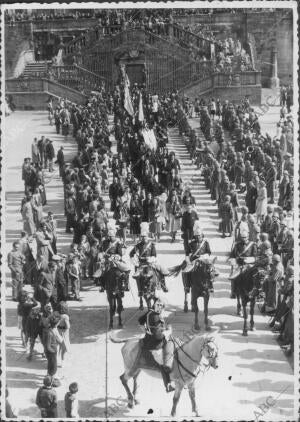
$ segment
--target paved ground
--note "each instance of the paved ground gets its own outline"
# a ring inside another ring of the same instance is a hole
[[[267,325],[268,320],[256,311],[255,318],[256,330],[245,337],[241,336],[242,320],[235,315],[235,301],[229,299],[228,265],[225,261],[231,245],[231,239],[222,239],[216,230],[218,225],[217,211],[194,167],[189,160],[185,149],[175,129],[170,130],[170,149],[175,150],[183,165],[182,177],[192,185],[203,230],[211,243],[213,253],[218,256],[218,268],[220,275],[215,284],[215,292],[211,298],[209,311],[212,330],[218,342],[220,353],[219,369],[210,371],[197,380],[197,398],[201,419],[226,420],[252,420],[258,415],[259,419],[276,421],[291,420],[293,413],[293,371]],[[164,392],[162,381],[143,373],[140,377],[142,404],[131,410],[126,409],[125,392],[118,378],[123,369],[120,351],[121,345],[110,343],[107,334],[107,303],[105,294],[100,294],[92,285],[87,283],[82,294],[83,303],[70,303],[72,350],[64,371],[65,379],[57,390],[59,399],[59,416],[64,416],[62,399],[70,382],[78,381],[80,390],[80,417],[105,417],[107,413],[116,418],[169,417],[172,395]],[[17,112],[6,119],[5,146],[6,230],[6,254],[10,249],[12,241],[18,237],[22,224],[19,211],[23,190],[21,178],[21,166],[24,156],[30,156],[30,147],[33,137],[48,136],[53,140],[55,149],[63,143],[66,155],[70,157],[75,154],[76,149],[71,137],[65,139],[49,126],[45,112]],[[23,417],[39,417],[39,413],[34,403],[36,391],[45,375],[46,362],[38,354],[32,362],[27,362],[17,329],[16,304],[11,301],[8,273],[6,272],[7,287],[6,312],[6,354],[7,368],[6,377],[12,401],[20,408],[19,415]],[[181,277],[167,281],[170,290],[166,297],[168,302],[166,313],[176,335],[183,338],[186,331],[192,330],[193,313],[183,314],[183,291]],[[59,221],[59,239],[58,246],[61,251],[66,251],[72,239],[64,233],[63,199],[62,185],[56,173],[47,183],[48,204],[44,211],[53,210]],[[142,334],[137,327],[137,320],[141,312],[137,310],[137,295],[135,285],[131,280],[131,292],[127,293],[124,302],[125,329],[113,331],[116,338]],[[172,245],[166,233],[157,247],[160,261],[170,267],[183,260],[183,246],[180,239]],[[187,392],[184,390],[178,408],[178,418],[191,418],[191,408]],[[278,106],[262,117],[268,132],[278,117]],[[263,405],[264,413],[258,407]]]

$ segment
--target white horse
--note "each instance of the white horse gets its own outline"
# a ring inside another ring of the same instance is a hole
[[[171,416],[176,416],[176,408],[182,391],[184,387],[188,388],[192,406],[193,416],[199,416],[195,396],[195,381],[200,372],[204,372],[211,367],[218,368],[218,349],[213,337],[199,336],[196,336],[182,344],[178,340],[174,339],[176,346],[170,378],[175,384],[175,390],[173,398],[173,404],[171,412]],[[122,383],[127,393],[128,399],[128,407],[133,408],[135,404],[140,403],[136,397],[138,388],[137,378],[141,370],[160,371],[159,364],[153,361],[153,366],[143,359],[141,351],[142,344],[140,339],[133,338],[121,340],[110,337],[112,342],[119,343],[126,342],[121,350],[123,356],[125,371],[120,377]],[[131,391],[128,385],[128,380],[133,378],[133,391]]]

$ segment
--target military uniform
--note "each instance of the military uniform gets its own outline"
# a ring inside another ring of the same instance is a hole
[[[210,246],[208,240],[204,238],[200,242],[195,238],[193,238],[191,242],[189,244],[189,258],[191,262],[192,262],[199,258],[203,255],[206,254],[211,255],[211,251]],[[191,281],[189,276],[189,272],[183,272],[182,274],[183,278],[183,282],[186,289],[189,293],[191,285]],[[212,292],[213,290],[213,286],[211,281],[209,281],[209,288]]]
[[[240,269],[242,271],[247,268],[247,266],[244,261],[244,258],[251,257],[256,257],[258,252],[256,243],[250,241],[246,244],[240,241],[241,242],[236,242],[230,254],[230,258],[235,258]],[[235,297],[235,278],[234,276],[232,280],[231,278],[231,297]]]
[[[170,373],[172,369],[174,353],[175,349],[173,341],[165,339],[164,330],[166,329],[165,322],[161,315],[153,310],[149,310],[149,311],[140,317],[138,321],[140,325],[145,325],[146,330],[146,334],[143,340],[143,348],[147,350],[154,350],[163,349],[163,364],[160,368],[164,383],[166,388],[170,382]]]
[[[157,256],[155,244],[149,240],[145,243],[141,241],[137,243],[137,244],[130,252],[129,256],[132,258],[137,255],[139,263],[139,268],[136,268],[136,272],[134,276],[137,280],[137,283],[139,292],[139,296],[142,296],[140,281],[140,277],[143,270],[143,266],[149,266],[148,258]],[[167,275],[167,272],[159,264],[155,263],[151,263],[152,268],[153,267],[160,273],[161,277],[160,281],[163,291],[167,292],[168,290],[165,283],[164,275]]]

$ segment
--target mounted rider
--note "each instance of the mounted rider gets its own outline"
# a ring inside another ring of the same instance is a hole
[[[235,243],[231,252],[229,258],[233,259],[232,264],[235,269],[232,273],[229,278],[231,281],[231,298],[235,298],[235,280],[239,275],[250,267],[250,265],[255,263],[258,253],[258,249],[256,243],[252,241],[249,241],[249,233],[246,229],[240,232],[240,240]]]
[[[103,266],[103,270],[102,275],[107,271],[112,268],[118,269],[121,275],[130,271],[130,267],[122,260],[123,252],[124,245],[116,237],[117,228],[114,220],[110,220],[107,225],[107,238],[103,240],[100,250],[102,254],[100,258],[101,263]],[[124,290],[129,291],[128,282],[128,277],[125,277],[125,282],[126,286]],[[104,291],[104,282],[101,283],[100,291]]]
[[[211,254],[211,250],[209,242],[204,236],[198,221],[196,221],[193,228],[193,237],[189,244],[189,254],[186,258],[187,267],[182,272],[187,276],[189,272],[193,270],[197,261],[201,261],[205,262]],[[212,281],[213,280],[209,279],[209,284],[208,288],[212,293],[214,291]],[[188,278],[184,277],[186,283],[188,288],[189,286]],[[214,275],[217,276],[218,274],[214,268]]]
[[[141,226],[141,232],[140,236],[141,240],[134,247],[129,254],[130,258],[135,258],[136,271],[133,277],[137,280],[138,286],[140,278],[148,274],[150,268],[156,269],[160,276],[160,281],[163,292],[167,292],[168,290],[165,283],[165,276],[168,275],[168,271],[159,264],[156,261],[157,254],[155,244],[149,238],[149,224],[143,221],[140,226]],[[139,292],[140,296],[141,294],[140,290]]]
[[[168,392],[175,391],[170,379],[170,373],[172,370],[175,348],[174,343],[170,338],[171,334],[171,328],[165,322],[162,313],[166,303],[160,298],[156,298],[152,308],[139,318],[138,322],[145,327],[146,334],[142,341],[142,350],[150,351],[156,362],[160,364],[160,368],[166,390]],[[159,351],[162,350],[162,361],[159,357]]]

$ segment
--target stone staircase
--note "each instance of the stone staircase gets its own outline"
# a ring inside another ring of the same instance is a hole
[[[211,200],[210,194],[205,186],[204,179],[200,174],[199,170],[196,165],[192,164],[186,146],[184,145],[182,137],[178,133],[178,128],[171,128],[169,131],[169,142],[167,146],[170,151],[175,151],[176,157],[180,160],[181,168],[180,175],[184,185],[189,185],[192,194],[195,198],[196,202],[196,209],[205,237],[209,240],[211,247],[213,256],[217,256],[216,268],[218,269],[219,275],[215,283],[215,285],[226,290],[229,297],[229,288],[230,284],[228,278],[230,271],[230,266],[227,260],[232,244],[233,238],[227,238],[223,239],[218,231],[219,222],[218,211],[215,201]],[[198,137],[204,141],[204,136],[199,127],[199,119],[195,119],[194,124]]]
[[[48,68],[48,65],[52,62],[50,61],[33,61],[35,62],[28,63],[26,66],[22,75],[25,78],[34,78],[38,76],[45,76],[47,72]]]

